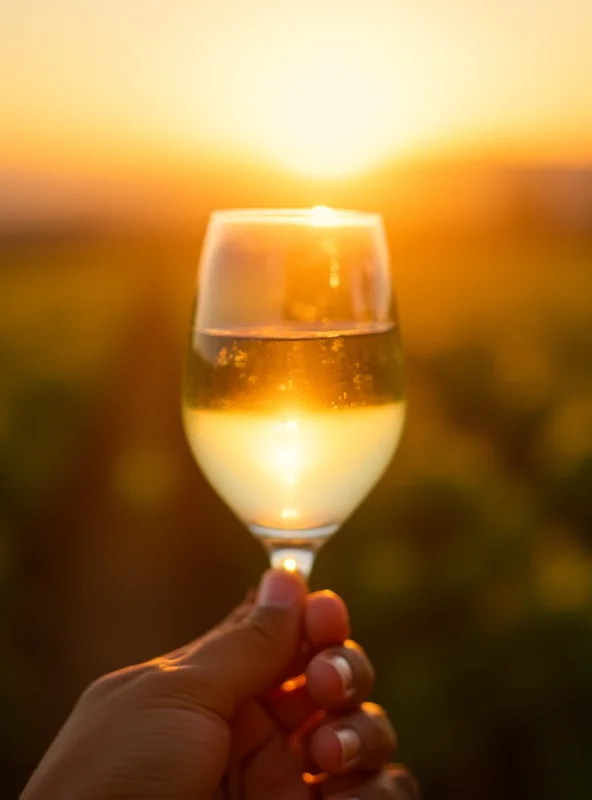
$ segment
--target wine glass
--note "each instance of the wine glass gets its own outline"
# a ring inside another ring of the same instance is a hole
[[[398,444],[404,419],[401,343],[391,283],[388,249],[380,215],[316,207],[308,210],[221,210],[211,215],[202,251],[197,293],[183,387],[183,421],[189,445],[207,480],[267,550],[272,564],[308,576],[317,552],[361,502],[385,471]]]

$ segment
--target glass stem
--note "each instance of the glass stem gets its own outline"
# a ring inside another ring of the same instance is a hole
[[[297,547],[271,547],[267,544],[266,548],[270,557],[271,566],[274,568],[282,568],[292,572],[297,572],[306,580],[309,578],[314,562],[316,554],[316,548]]]
[[[338,524],[331,524],[312,528],[297,530],[277,529],[250,523],[248,527],[258,541],[262,544],[269,556],[273,568],[280,568],[299,573],[303,578],[308,579],[317,553],[323,545],[338,528]]]

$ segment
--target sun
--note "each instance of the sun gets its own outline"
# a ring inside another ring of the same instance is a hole
[[[264,76],[259,85],[259,136],[267,153],[285,166],[301,173],[319,176],[342,176],[362,171],[386,156],[394,142],[392,116],[385,111],[385,92],[378,72],[370,59],[361,58],[347,49],[319,50],[309,47],[306,51],[282,59],[271,72]]]

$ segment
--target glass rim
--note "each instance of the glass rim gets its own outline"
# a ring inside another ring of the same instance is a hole
[[[309,225],[313,227],[342,227],[350,225],[365,226],[373,226],[382,224],[383,219],[381,213],[360,211],[322,206],[317,206],[306,208],[240,208],[216,210],[211,213],[210,218],[213,222],[230,223],[248,223],[269,224],[278,223],[298,225]]]

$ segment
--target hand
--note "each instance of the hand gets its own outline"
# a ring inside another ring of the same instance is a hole
[[[341,800],[412,800],[418,796],[415,782],[404,769],[385,766],[395,748],[395,735],[382,709],[364,702],[371,688],[374,672],[362,649],[347,640],[348,620],[344,603],[330,592],[307,595],[303,581],[284,571],[269,571],[263,578],[255,602],[247,602],[205,637],[161,658],[105,676],[89,686],[21,795],[23,800],[133,800],[311,800],[318,797]],[[302,780],[303,772],[326,772],[326,778],[312,787]],[[286,679],[304,672],[305,676],[286,683]]]

